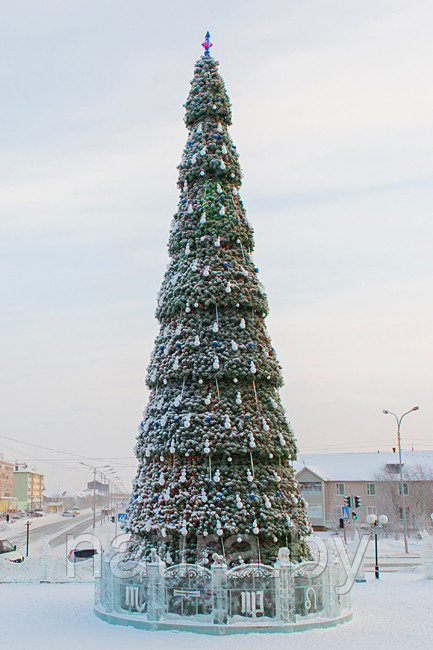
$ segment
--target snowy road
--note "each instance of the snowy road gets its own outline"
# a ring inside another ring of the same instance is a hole
[[[35,547],[39,547],[41,542],[45,543],[49,543],[52,548],[66,543],[66,536],[71,534],[75,536],[79,534],[91,526],[92,521],[92,517],[91,513],[87,512],[70,519],[58,516],[46,523],[41,519],[30,519],[31,524],[30,531],[30,553]],[[4,529],[4,536],[17,546],[22,550],[26,543],[26,530],[24,526],[24,522],[19,522],[15,528],[13,523],[9,529]]]
[[[324,650],[381,650],[388,648],[395,650],[433,647],[433,581],[426,581],[419,568],[385,575],[378,581],[369,576],[366,583],[355,585],[352,591],[354,620],[337,628],[318,630],[286,635],[278,634],[272,635],[254,634],[220,638],[176,632],[150,632],[110,625],[99,620],[93,614],[93,584],[0,584],[0,603],[2,618],[0,629],[0,647],[18,650],[44,650],[55,648],[70,650],[81,648],[96,650],[118,650],[123,647],[132,650],[237,650],[304,650],[309,647]]]

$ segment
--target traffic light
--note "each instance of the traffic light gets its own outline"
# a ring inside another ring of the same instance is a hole
[[[346,508],[351,508],[352,506],[352,501],[351,496],[345,496],[344,499],[345,505],[348,507]]]
[[[352,516],[352,520],[356,520],[357,518],[357,516],[356,512],[352,511],[351,516]]]
[[[354,496],[354,506],[355,508],[359,508],[361,505],[361,498],[358,496]]]

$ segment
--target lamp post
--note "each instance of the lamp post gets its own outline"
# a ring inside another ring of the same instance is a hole
[[[385,515],[380,515],[378,518],[375,514],[371,514],[366,516],[366,521],[370,524],[372,533],[374,532],[375,548],[375,578],[379,580],[379,573],[378,550],[378,540],[377,538],[378,530],[388,523],[388,517]]]
[[[402,461],[401,452],[401,434],[400,432],[402,419],[408,414],[414,411],[419,410],[419,406],[414,406],[413,408],[406,412],[401,415],[400,418],[395,413],[385,409],[383,411],[384,414],[390,414],[394,416],[396,420],[397,424],[397,430],[398,448],[399,456],[400,478],[400,488],[402,507],[402,511],[404,534],[404,539],[405,553],[409,553],[408,544],[407,525],[407,521],[405,503],[404,493],[403,476]]]
[[[96,475],[98,470],[109,466],[107,465],[96,467],[88,464],[82,461],[79,461],[79,463],[85,466],[90,467],[93,471],[93,525],[93,529],[95,529],[96,523]]]

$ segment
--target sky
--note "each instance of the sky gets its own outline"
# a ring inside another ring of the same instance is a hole
[[[46,488],[83,487],[92,476],[79,460],[94,465],[111,464],[128,487],[135,472],[134,442],[148,394],[143,379],[158,328],[154,315],[156,297],[168,259],[166,246],[170,222],[177,205],[177,167],[186,138],[182,111],[207,28],[233,105],[232,138],[237,146],[244,175],[241,194],[256,235],[255,260],[271,304],[267,324],[284,371],[283,401],[301,453],[390,450],[396,443],[396,421],[381,412],[385,408],[401,413],[419,404],[420,410],[406,417],[402,426],[403,448],[432,449],[433,309],[432,227],[433,181],[433,86],[431,82],[433,5],[431,1],[355,0],[199,1],[95,0],[4,0],[0,28],[0,186],[1,388],[0,451],[6,459],[26,461],[46,474]]]

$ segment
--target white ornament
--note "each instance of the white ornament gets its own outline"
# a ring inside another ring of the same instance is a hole
[[[195,153],[191,158],[191,163],[194,164],[197,162],[197,158]]]
[[[255,448],[256,446],[255,440],[253,435],[251,432],[250,436],[250,440],[249,444],[250,448]]]
[[[225,215],[226,209],[225,211],[225,206],[223,205],[220,210],[219,213],[221,216]]]
[[[184,420],[184,426],[185,428],[189,428],[191,423],[190,421],[191,419],[191,414],[187,414]]]
[[[269,431],[269,426],[264,418],[262,418],[262,426],[264,431]]]
[[[216,320],[213,324],[212,329],[213,332],[216,333],[220,330],[219,329],[218,323]]]
[[[165,480],[163,472],[161,472],[159,477],[159,481],[158,482],[160,486],[164,486],[165,482]]]
[[[215,247],[220,247],[221,241],[219,235],[214,242]]]
[[[181,473],[179,480],[182,484],[183,483],[186,481],[186,469],[184,468]]]
[[[217,469],[213,477],[213,480],[215,483],[219,483],[221,479],[220,472],[220,471],[221,470]]]
[[[190,247],[189,242],[188,242],[185,248],[185,255],[189,255],[191,252],[191,251]]]
[[[175,399],[174,402],[174,404],[176,407],[180,405],[182,397],[181,398],[181,394],[178,394]]]
[[[223,129],[222,128],[222,127],[221,123],[218,123],[217,130],[220,134],[221,133]]]
[[[246,325],[245,323],[245,319],[243,317],[240,322],[239,326],[241,329],[245,329]]]
[[[204,270],[203,271],[203,276],[208,277],[210,273],[210,268],[209,266],[205,266]]]
[[[231,428],[231,424],[230,419],[228,415],[226,415],[225,418],[224,422],[224,426],[226,429],[230,429]]]
[[[206,437],[205,441],[204,452],[207,456],[210,452],[209,441]]]
[[[285,446],[286,444],[286,442],[281,432],[279,434],[279,438],[281,446]]]
[[[238,345],[234,340],[231,340],[231,346],[233,351],[237,351],[239,346]]]
[[[196,347],[200,346],[200,340],[198,335],[196,335],[194,339],[194,344]]]
[[[198,265],[197,260],[194,260],[191,265],[191,270],[195,272],[196,270],[197,272]]]
[[[218,370],[220,367],[219,360],[217,356],[214,359],[213,364],[213,368],[214,370]]]
[[[236,403],[239,405],[243,404],[242,403],[241,393],[238,390],[236,397]]]
[[[217,184],[217,188],[216,188],[218,193],[222,193],[222,189],[220,184]]]
[[[225,170],[226,168],[226,166],[223,160],[221,160],[220,163],[220,168],[221,170]]]
[[[228,152],[227,148],[225,144],[223,144],[222,147],[222,152],[223,154],[227,154]]]
[[[200,153],[202,156],[206,154],[206,146],[204,146],[200,151]]]
[[[247,472],[247,480],[248,482],[252,482],[253,481],[253,477],[250,469],[248,467]]]
[[[238,193],[237,189],[235,188],[237,187],[233,187],[232,190],[233,195],[237,195]]]
[[[270,507],[271,509],[272,505],[268,497],[267,496],[266,494],[264,499],[265,507],[269,509]]]
[[[250,366],[250,372],[254,374],[256,373],[256,369],[255,365],[253,361],[251,361]]]
[[[203,224],[206,222],[206,214],[207,213],[203,212],[200,219],[200,223]]]
[[[202,133],[202,123],[200,122],[197,127],[196,129],[196,133]]]
[[[231,284],[229,281],[225,289],[226,293],[231,293]]]
[[[179,367],[179,359],[180,358],[176,357],[173,364],[173,370],[177,370]]]
[[[192,204],[189,204],[188,207],[188,213],[191,214],[193,213],[193,208]]]
[[[211,402],[211,398],[212,396],[210,392],[205,399],[205,401],[204,399],[206,405],[209,405]]]
[[[239,494],[236,494],[236,504],[238,509],[242,509],[243,508],[243,504],[241,499],[240,498]]]
[[[204,503],[206,503],[208,499],[206,494],[204,488],[202,488],[201,493],[201,498]]]
[[[170,489],[171,488],[167,487],[163,494],[164,499],[166,502],[169,501],[170,497]]]

